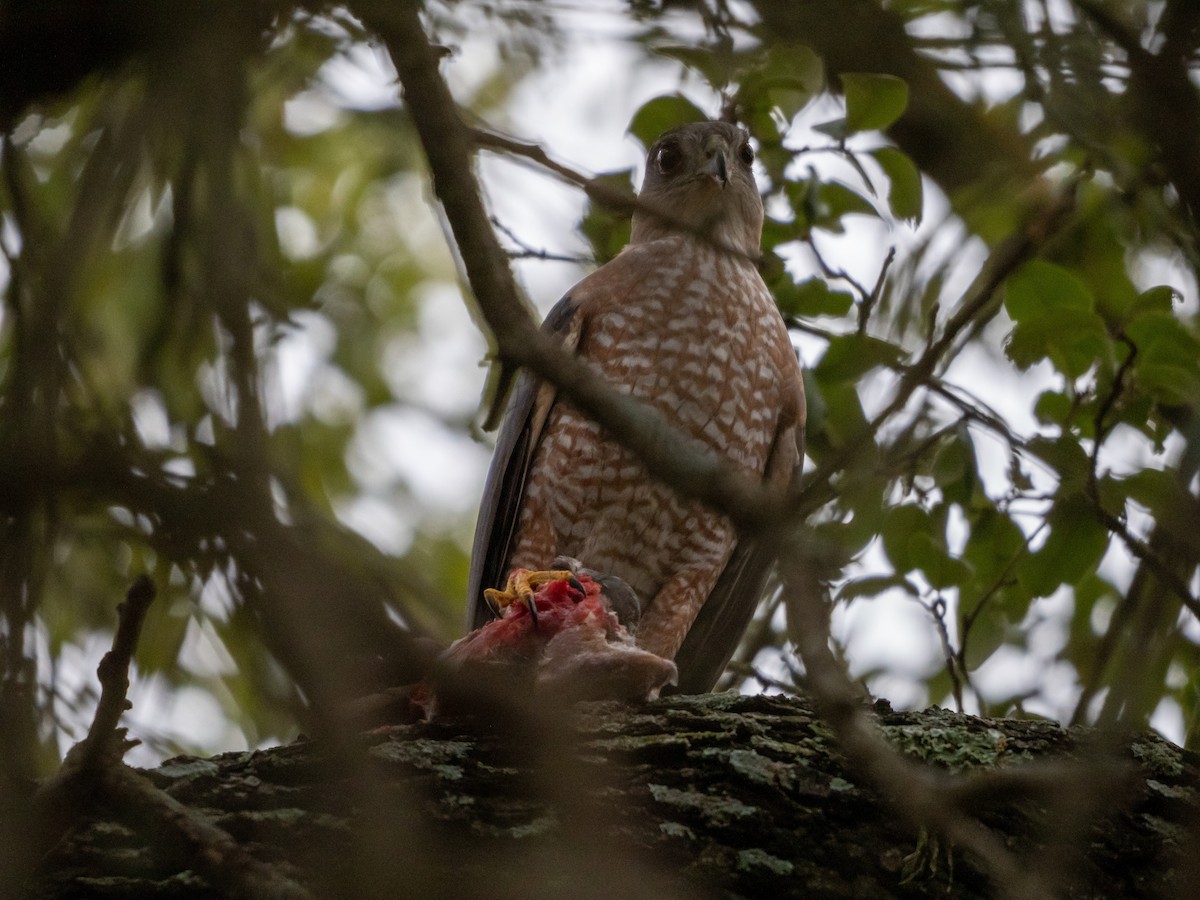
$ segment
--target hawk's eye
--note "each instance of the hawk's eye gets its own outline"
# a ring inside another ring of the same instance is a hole
[[[674,142],[666,142],[658,149],[655,155],[654,160],[658,170],[663,175],[671,175],[679,169],[683,162],[683,154],[678,144]]]
[[[754,148],[747,142],[742,144],[739,150],[739,158],[744,165],[749,166],[754,162],[755,156]]]

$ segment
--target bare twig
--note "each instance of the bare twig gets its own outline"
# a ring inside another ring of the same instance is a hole
[[[860,309],[870,296],[871,292],[844,269],[836,268],[828,263],[819,249],[811,232],[802,241],[808,246],[822,273],[826,278],[846,282],[858,294],[860,302]]]
[[[92,724],[86,737],[80,744],[84,758],[80,760],[85,765],[96,765],[120,745],[121,752],[117,754],[117,759],[139,742],[125,740],[125,730],[118,728],[120,716],[132,706],[127,699],[129,684],[129,670],[147,611],[155,597],[155,587],[146,575],[140,575],[128,590],[125,600],[117,606],[118,622],[111,649],[103,656],[96,673],[101,686],[101,694]]]
[[[951,681],[952,692],[957,712],[963,712],[964,706],[963,686],[971,686],[969,673],[961,661],[960,655],[961,651],[956,651],[952,643],[945,620],[948,610],[947,601],[939,594],[933,601],[927,602],[918,600],[933,620],[943,652],[944,669]]]
[[[516,245],[518,249],[514,251],[505,251],[510,258],[535,259],[545,261],[567,262],[582,265],[594,264],[594,259],[581,255],[556,254],[543,249],[534,248],[515,234],[513,230],[505,225],[493,216],[491,220],[492,225]]]
[[[654,217],[673,229],[690,233],[726,254],[758,263],[759,257],[744,252],[715,237],[711,231],[704,227],[680,218],[670,206],[647,201],[629,191],[614,187],[596,178],[592,178],[553,159],[537,144],[521,141],[485,128],[466,126],[455,116],[461,127],[465,128],[475,145],[488,149],[505,152],[525,158],[546,169],[568,183],[581,187],[591,200],[619,214],[628,215],[638,212]]]
[[[882,293],[886,280],[887,274],[896,256],[896,248],[891,246],[881,266],[874,285],[871,291],[863,296],[860,304],[858,318],[858,332],[864,335],[871,314]]]
[[[120,760],[124,753],[138,742],[126,740],[126,730],[118,727],[120,717],[128,707],[129,671],[145,617],[156,593],[149,577],[139,576],[118,608],[118,624],[111,647],[97,668],[102,693],[88,735],[67,753],[60,771],[41,785],[33,798],[38,845],[48,849],[81,818],[102,807],[141,818],[148,830],[164,831],[182,845],[195,870],[223,895],[268,900],[311,900],[311,894],[271,866],[253,859],[230,834],[156,787]]]

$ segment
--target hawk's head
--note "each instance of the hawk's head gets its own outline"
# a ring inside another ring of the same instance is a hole
[[[759,255],[763,213],[762,203],[752,172],[754,152],[746,132],[734,125],[723,122],[701,122],[679,126],[662,134],[649,150],[644,178],[639,198],[644,207],[634,213],[632,228],[632,242],[652,240],[681,229],[690,229],[707,236],[717,244],[753,257]]]

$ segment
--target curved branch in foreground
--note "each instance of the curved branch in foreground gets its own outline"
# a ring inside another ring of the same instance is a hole
[[[31,798],[33,835],[27,855],[44,853],[87,822],[113,809],[157,843],[175,845],[178,856],[222,895],[257,900],[311,900],[311,894],[269,864],[246,853],[234,836],[214,823],[202,812],[167,794],[122,761],[123,754],[138,743],[126,738],[126,729],[119,727],[120,717],[131,705],[127,699],[129,673],[146,614],[156,594],[153,582],[143,574],[131,586],[124,601],[117,606],[119,620],[110,651],[105,654],[98,667],[101,695],[89,734],[68,752],[59,771],[42,783]]]
[[[375,778],[371,791],[359,791],[331,745],[303,741],[271,750],[172,760],[144,776],[178,804],[199,808],[241,842],[243,853],[273,866],[318,896],[672,897],[745,896],[844,898],[994,898],[996,885],[963,847],[915,836],[851,768],[809,702],[794,698],[715,695],[663,699],[647,705],[581,704],[561,719],[561,749],[554,762],[530,763],[528,747],[508,731],[469,717],[380,729],[357,739],[356,750]],[[899,714],[878,703],[864,713],[895,748],[939,779],[947,771],[965,773],[956,798],[971,807],[982,829],[1024,863],[1054,850],[1061,825],[1056,799],[1073,797],[1091,757],[1092,732],[1037,721],[989,720],[938,710]],[[1188,897],[1181,861],[1184,830],[1199,813],[1197,758],[1150,734],[1123,742],[1118,763],[1131,777],[1108,782],[1127,785],[1131,802],[1086,825],[1078,856],[1054,856],[1064,898]],[[49,856],[31,895],[39,900],[65,897],[102,884],[109,900],[168,895],[182,899],[214,896],[210,882],[119,807],[109,807]],[[576,788],[547,795],[537,788],[549,780]]]
[[[613,390],[588,367],[539,330],[519,294],[506,257],[491,226],[472,167],[476,134],[458,117],[456,104],[438,69],[438,56],[426,37],[416,3],[387,4],[372,0],[359,0],[350,6],[386,44],[403,87],[406,106],[426,153],[435,193],[442,205],[466,276],[502,361],[515,367],[524,367],[556,385],[581,410],[600,423],[621,443],[633,451],[653,475],[687,496],[700,499],[721,510],[745,530],[753,532],[780,523],[788,514],[786,498],[762,487],[759,481],[727,465],[702,444],[670,427],[660,412]]]

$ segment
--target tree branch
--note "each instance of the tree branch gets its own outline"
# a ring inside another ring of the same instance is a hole
[[[706,446],[673,428],[657,410],[616,392],[589,368],[537,328],[530,315],[528,304],[520,298],[505,256],[492,230],[472,168],[473,133],[458,117],[455,102],[438,71],[438,58],[423,31],[416,4],[381,5],[365,0],[354,5],[385,42],[396,66],[408,109],[426,152],[434,187],[458,247],[459,256],[481,312],[494,337],[500,358],[515,366],[524,367],[553,384],[576,405],[640,458],[651,474],[690,498],[699,499],[723,511],[747,533],[780,523],[786,516],[787,501],[777,493],[764,488],[760,481],[728,465]]]
[[[530,759],[530,744],[472,717],[376,730],[358,740],[375,776],[369,796],[354,788],[354,776],[330,761],[326,742],[307,741],[259,752],[173,760],[145,777],[178,801],[218,812],[221,821],[236,824],[246,854],[273,862],[325,896],[441,896],[678,898],[716,895],[873,900],[984,900],[997,894],[969,845],[949,842],[904,884],[904,857],[920,859],[921,840],[902,827],[894,810],[908,795],[884,797],[848,761],[809,701],[798,698],[721,694],[667,699],[644,705],[585,703],[558,717],[560,740],[554,760]],[[871,710],[853,701],[864,728],[905,751],[899,762],[919,768],[922,789],[934,782],[950,809],[968,809],[984,832],[1022,862],[1053,845],[1060,820],[1040,804],[1088,790],[1110,809],[1085,832],[1083,866],[1059,866],[1062,898],[1099,900],[1163,897],[1184,886],[1177,876],[1179,834],[1196,810],[1196,759],[1150,734],[1123,741],[1119,762],[1081,768],[1076,757],[1090,753],[1088,729],[1069,730],[1041,721],[986,720],[935,709],[899,714],[880,702]],[[39,900],[79,895],[80,876],[103,876],[109,900],[167,895],[183,900],[228,896],[178,858],[147,850],[150,824],[124,825],[116,810],[56,848],[36,885]],[[378,843],[394,855],[415,844],[422,851],[414,867],[393,870],[386,881],[361,864],[359,849]],[[562,832],[582,828],[589,837],[587,858],[565,853]],[[570,787],[549,797],[530,788],[551,777]],[[1114,807],[1131,784],[1136,799],[1128,814]],[[581,796],[604,808],[580,820]],[[965,769],[970,775],[951,779],[946,769]]]
[[[122,810],[139,818],[149,833],[165,832],[180,844],[189,863],[225,895],[256,900],[311,900],[312,895],[273,867],[248,855],[230,834],[212,824],[206,817],[166,794],[121,762],[123,754],[138,742],[126,740],[126,729],[118,727],[120,717],[128,707],[129,671],[146,614],[156,593],[148,577],[140,576],[130,588],[124,602],[118,605],[118,624],[111,647],[97,668],[102,693],[88,735],[68,752],[59,771],[39,787],[33,799],[38,838],[36,857],[55,845],[73,827],[101,810]]]

